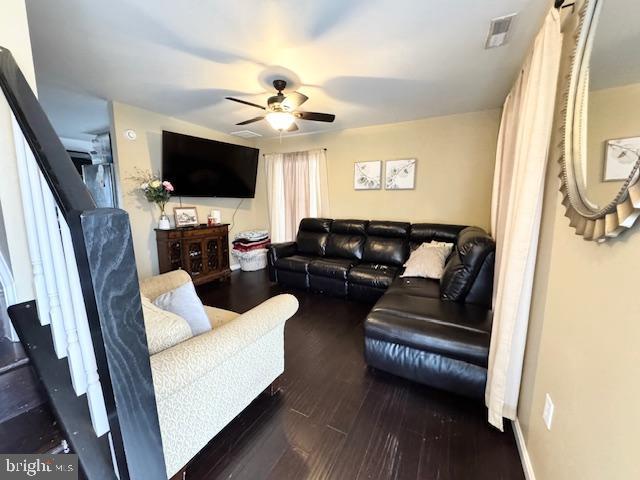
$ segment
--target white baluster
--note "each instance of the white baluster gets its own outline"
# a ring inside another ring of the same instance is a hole
[[[65,262],[58,216],[58,209],[48,184],[41,178],[41,184],[44,206],[44,211],[48,230],[53,261],[54,271],[60,299],[64,327],[66,335],[68,364],[71,376],[72,385],[77,396],[86,392],[87,384],[72,302],[66,262]]]
[[[44,275],[44,271],[42,263],[35,224],[31,219],[35,218],[33,203],[31,196],[29,182],[29,176],[27,168],[27,158],[26,151],[30,147],[26,146],[22,132],[14,116],[12,114],[12,123],[17,161],[18,173],[26,227],[28,247],[30,255],[39,320],[42,325],[48,325],[50,322],[50,310]]]
[[[97,367],[86,310],[82,293],[81,287],[70,230],[66,221],[59,212],[59,221],[65,260],[69,277],[70,290],[82,355],[87,384],[87,399],[91,416],[92,424],[98,437],[107,432],[109,428],[104,399],[97,371]]]
[[[44,269],[45,283],[49,301],[51,327],[54,349],[58,358],[64,358],[66,354],[66,333],[65,333],[62,313],[54,269],[49,234],[47,228],[44,210],[44,202],[40,182],[41,174],[31,150],[26,150],[28,178],[33,206],[34,218],[26,218],[26,223],[35,222],[39,248]]]

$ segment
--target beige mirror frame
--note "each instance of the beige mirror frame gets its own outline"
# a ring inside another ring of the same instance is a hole
[[[569,218],[571,227],[586,240],[602,242],[615,237],[632,226],[640,215],[640,181],[638,183],[639,159],[617,194],[608,204],[598,208],[587,199],[583,179],[587,158],[586,140],[587,110],[589,87],[589,65],[594,39],[597,33],[598,20],[604,0],[578,0],[575,6],[579,6],[578,19],[571,19],[565,23],[563,56],[560,70],[561,74],[560,83],[564,107],[560,115],[560,137],[561,191],[566,212],[565,216]]]

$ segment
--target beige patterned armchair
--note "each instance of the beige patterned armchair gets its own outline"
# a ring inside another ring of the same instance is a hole
[[[298,303],[295,297],[287,294],[274,297],[243,314],[210,307],[204,307],[214,329],[208,332],[188,339],[151,356],[151,364],[167,470],[170,477],[179,471],[219,432],[244,409],[284,371],[284,323],[297,311]],[[147,279],[141,282],[141,294],[152,300],[161,294],[191,281],[187,273],[180,270]]]

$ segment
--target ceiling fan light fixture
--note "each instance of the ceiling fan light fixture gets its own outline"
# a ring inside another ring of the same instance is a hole
[[[265,117],[268,122],[273,129],[279,131],[286,131],[293,123],[295,119],[294,114],[287,112],[270,112]]]

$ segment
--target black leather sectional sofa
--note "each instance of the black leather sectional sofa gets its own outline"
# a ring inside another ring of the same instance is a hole
[[[376,303],[365,320],[365,360],[373,367],[425,384],[473,397],[483,397],[485,388],[492,317],[491,303],[495,254],[495,244],[491,237],[480,228],[455,225],[356,220],[335,220],[319,218],[306,218],[301,221],[296,241],[271,245],[268,255],[270,279],[286,286]],[[431,240],[453,243],[455,247],[446,264],[442,280],[399,277],[412,249]]]

